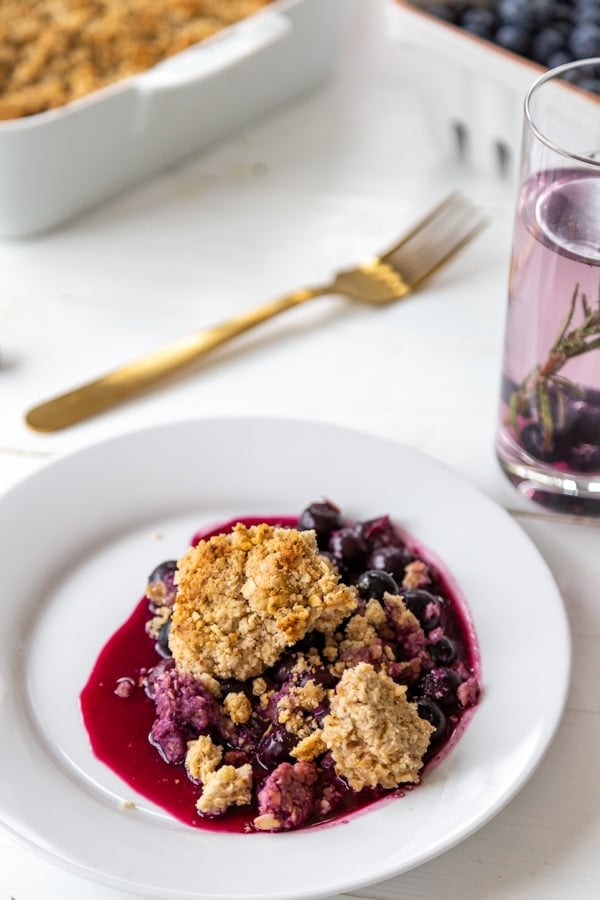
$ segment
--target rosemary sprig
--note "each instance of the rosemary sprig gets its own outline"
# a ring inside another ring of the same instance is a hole
[[[549,450],[553,444],[555,427],[550,388],[555,388],[554,395],[558,400],[558,422],[564,419],[564,399],[565,391],[580,393],[578,386],[558,374],[565,364],[571,359],[600,348],[600,287],[596,308],[592,308],[585,293],[581,292],[577,283],[573,292],[567,315],[545,361],[537,366],[527,374],[511,398],[509,405],[509,419],[515,431],[519,434],[518,415],[525,415],[531,411],[532,401],[536,402],[543,434],[543,450]],[[579,304],[584,318],[578,327],[571,327]]]

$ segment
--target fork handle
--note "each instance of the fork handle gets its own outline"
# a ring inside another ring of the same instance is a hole
[[[261,305],[222,323],[192,333],[145,354],[130,362],[123,365],[96,379],[34,407],[25,416],[26,423],[36,431],[48,432],[60,430],[103,411],[147,390],[194,363],[211,351],[247,331],[283,312],[330,292],[333,285],[326,285],[296,291]]]

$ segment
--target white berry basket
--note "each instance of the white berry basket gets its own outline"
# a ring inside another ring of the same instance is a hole
[[[459,157],[475,170],[513,178],[517,171],[520,149],[524,100],[528,90],[545,68],[473,35],[426,12],[427,0],[388,0],[385,11],[389,36],[401,45],[400,57],[411,73],[411,83],[417,91],[432,132],[432,139],[443,153]]]

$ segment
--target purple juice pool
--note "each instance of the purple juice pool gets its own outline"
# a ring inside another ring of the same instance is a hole
[[[533,499],[566,511],[600,515],[600,296],[600,173],[568,169],[541,172],[527,180],[522,187],[516,212],[509,289],[497,453],[502,467],[512,482]]]

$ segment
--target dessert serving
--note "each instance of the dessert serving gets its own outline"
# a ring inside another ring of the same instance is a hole
[[[190,825],[234,831],[280,832],[334,820],[387,795],[398,796],[420,782],[425,768],[451,746],[479,697],[479,661],[473,629],[440,566],[395,527],[388,516],[351,523],[331,501],[312,503],[296,518],[235,519],[198,534],[180,559],[163,562],[150,573],[144,599],[103,650],[80,697],[83,716],[95,754],[138,791]]]
[[[0,119],[11,119],[34,114],[59,106],[114,82],[148,69],[164,59],[212,35],[266,6],[272,0],[32,0],[5,0],[0,6]]]

